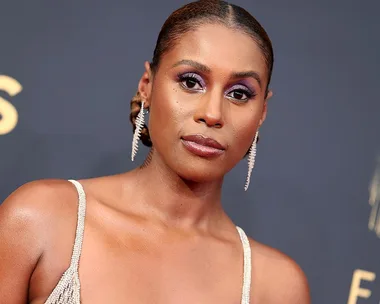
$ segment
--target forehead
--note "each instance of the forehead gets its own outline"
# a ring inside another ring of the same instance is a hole
[[[186,33],[179,39],[171,50],[162,59],[168,63],[184,59],[189,59],[198,61],[203,64],[207,65],[211,70],[216,69],[228,72],[238,72],[242,71],[253,70],[259,73],[261,78],[265,80],[266,70],[266,66],[265,59],[261,50],[258,45],[252,37],[240,30],[227,28],[226,26],[217,24],[205,24],[198,27],[194,30]]]

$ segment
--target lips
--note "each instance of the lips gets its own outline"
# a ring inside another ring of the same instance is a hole
[[[192,153],[198,156],[205,157],[211,157],[220,155],[225,151],[225,147],[215,140],[211,138],[206,137],[202,135],[188,135],[181,138],[182,142],[187,149]]]

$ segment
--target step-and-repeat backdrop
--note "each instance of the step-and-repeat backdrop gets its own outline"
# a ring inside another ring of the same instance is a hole
[[[322,0],[318,1],[288,0],[256,1],[242,0],[234,2],[249,10],[264,25],[273,41],[276,57],[272,88],[275,94],[270,101],[268,117],[262,131],[252,183],[248,192],[243,191],[246,172],[246,160],[242,161],[226,178],[223,203],[233,220],[258,240],[281,250],[294,258],[307,273],[314,303],[321,304],[355,303],[376,304],[380,301],[380,108],[379,80],[380,62],[379,17],[380,1]],[[146,1],[18,1],[4,0],[0,7],[0,202],[24,182],[44,178],[82,178],[122,172],[133,168],[130,157],[132,131],[129,121],[129,102],[136,90],[138,80],[142,73],[144,60],[150,60],[160,27],[169,14],[185,2],[177,0]],[[147,153],[147,149],[138,154],[137,163],[141,163]]]

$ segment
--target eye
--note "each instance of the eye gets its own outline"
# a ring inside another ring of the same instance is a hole
[[[189,90],[199,91],[204,90],[205,85],[202,79],[198,74],[192,73],[185,73],[187,74],[179,75],[178,77],[182,87]]]
[[[245,102],[252,98],[252,97],[256,96],[256,94],[246,87],[241,85],[237,85],[239,86],[235,86],[232,90],[231,89],[227,95],[228,97],[238,101],[241,102]]]
[[[249,99],[250,96],[247,96],[248,94],[242,90],[236,90],[232,92],[231,93],[231,97],[238,100],[242,100]]]

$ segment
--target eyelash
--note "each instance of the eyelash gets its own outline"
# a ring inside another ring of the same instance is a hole
[[[204,90],[203,87],[206,85],[201,83],[204,81],[202,79],[198,74],[194,73],[184,73],[186,74],[182,74],[178,75],[178,80],[181,84],[182,87],[187,90],[194,91],[202,91],[199,89],[195,89],[189,88],[185,85],[182,83],[188,80],[190,80],[194,81],[203,88],[201,89]],[[239,102],[246,102],[257,95],[255,92],[253,92],[245,86],[240,84],[237,84],[235,89],[229,91],[228,94],[232,93],[233,92],[238,92],[243,94],[247,97],[243,99],[238,99],[231,97],[233,99],[238,101]]]

